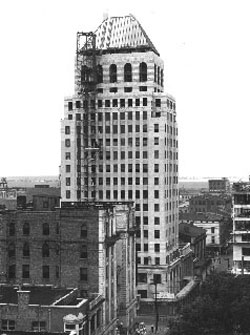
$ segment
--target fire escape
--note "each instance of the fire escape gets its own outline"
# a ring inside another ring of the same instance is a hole
[[[96,169],[99,149],[97,141],[96,126],[96,113],[95,98],[97,79],[96,52],[96,38],[95,34],[91,32],[87,33],[81,32],[77,32],[76,70],[78,78],[77,83],[77,92],[82,102],[82,108],[83,112],[76,122],[77,138],[77,201],[82,202],[96,201]]]

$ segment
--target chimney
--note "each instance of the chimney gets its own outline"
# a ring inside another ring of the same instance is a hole
[[[18,312],[19,314],[26,313],[26,312],[29,307],[30,295],[30,291],[26,290],[28,291],[23,290],[19,290],[17,291],[18,297]]]

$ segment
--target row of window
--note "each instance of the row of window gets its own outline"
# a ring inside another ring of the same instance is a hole
[[[29,279],[30,277],[30,265],[28,264],[23,264],[22,267],[22,278],[25,279]],[[42,278],[45,279],[49,279],[51,274],[51,267],[48,265],[43,265],[42,268]],[[79,270],[79,280],[83,281],[87,281],[88,279],[87,268],[85,268],[81,267]],[[9,279],[15,279],[16,277],[16,265],[12,264],[14,265],[10,265],[9,268],[8,275]],[[59,278],[60,274],[60,271],[59,266],[56,266],[55,269],[55,277],[58,278]]]
[[[137,264],[147,265],[151,264],[149,265],[158,265],[162,264],[160,262],[160,257],[156,257],[155,256],[154,261],[153,263],[153,258],[149,256],[150,257],[137,257]],[[166,256],[166,262],[164,263],[169,264],[170,260],[170,256]],[[143,260],[143,264],[142,262]],[[174,244],[174,241],[173,242]]]
[[[1,330],[6,331],[14,331],[16,328],[16,321],[11,319],[2,319],[1,322]],[[31,324],[31,330],[34,331],[46,331],[46,321],[32,321]]]
[[[120,146],[126,146],[133,147],[133,138],[131,137],[126,138],[121,137],[118,142],[118,138],[113,138],[112,145],[113,146],[118,146],[120,141]],[[141,143],[140,138],[136,138],[134,142],[134,146],[144,146],[144,147],[148,145],[148,140],[146,137],[142,138],[142,142]],[[165,138],[165,146],[172,147],[178,147],[178,141],[174,139],[174,140]],[[103,144],[103,140],[101,139],[100,138],[97,144],[95,140],[92,141],[91,146],[95,148],[101,148]],[[71,145],[71,141],[68,137],[66,140],[65,138],[65,147],[70,149]],[[159,137],[154,137],[154,145],[158,145],[160,144]],[[125,125],[120,126],[120,132],[125,135],[126,131],[125,130]],[[79,149],[82,145],[80,138],[78,138],[77,141],[77,145]],[[106,134],[110,134],[110,126],[106,126],[105,129]],[[104,128],[100,126],[98,129],[99,133],[102,133],[103,129]],[[83,143],[85,147],[89,147],[87,140]],[[101,150],[100,149],[99,154],[99,156],[103,154]],[[97,152],[93,152],[93,156],[95,156]],[[113,126],[113,130],[114,128],[118,126]],[[148,157],[144,157],[142,158],[146,158]],[[110,144],[111,146],[111,141]]]
[[[28,236],[30,235],[30,226],[29,222],[24,222],[23,227],[23,235]],[[9,236],[15,236],[16,232],[16,226],[14,222],[11,222],[9,225]],[[48,223],[43,223],[42,226],[42,231],[43,235],[49,235],[50,233],[50,228]],[[84,223],[81,227],[80,234],[81,238],[86,238],[87,236],[87,228],[85,224]],[[56,227],[56,233],[59,234],[59,224],[57,224]]]
[[[50,252],[51,248],[49,247],[48,243],[44,243],[41,248],[42,256],[44,259],[46,257],[50,257]],[[25,242],[22,249],[23,257],[30,257],[30,246],[28,242]],[[15,257],[16,255],[16,247],[14,243],[10,243],[8,247],[8,256],[11,257]],[[82,245],[80,248],[80,258],[87,258],[87,247],[86,245]],[[57,255],[59,255],[59,251],[60,249],[58,244],[55,249]],[[85,231],[87,230],[83,230],[83,233],[87,232]],[[81,231],[81,237],[82,235],[82,229]]]
[[[30,235],[30,226],[29,222],[24,222],[22,230],[23,231],[23,235],[28,236]],[[45,235],[49,235],[50,233],[50,228],[48,223],[43,223],[41,227],[42,227],[42,234]],[[11,222],[9,225],[9,236],[14,236],[16,233],[16,226],[14,222]],[[56,232],[58,235],[59,231],[59,227],[57,224],[56,228]]]
[[[147,173],[148,171],[148,164],[134,164],[128,163],[130,164],[114,164],[113,167],[113,171],[114,173],[118,173],[118,166],[120,167],[119,169],[121,173],[127,173],[125,172],[131,173],[136,172]],[[165,166],[165,172],[176,172],[178,171],[178,165],[174,164],[173,167],[174,167],[173,171],[172,171],[172,167],[171,165],[171,169],[169,165],[169,170],[167,169],[168,165],[166,163]],[[154,170],[153,168],[154,173],[159,173],[160,171],[160,164],[154,164]],[[65,172],[70,174],[71,170],[71,165],[67,164],[65,167]],[[111,167],[110,165],[106,165],[106,172],[111,172]],[[77,172],[81,172],[82,168],[81,165],[77,165]],[[96,166],[93,165],[93,169],[92,167],[91,170],[92,173],[96,173]],[[103,172],[103,165],[99,165],[99,172]],[[107,156],[107,152],[106,151],[106,160],[110,160],[110,152]],[[173,178],[175,184],[175,175]],[[139,183],[140,178],[138,176],[138,181]]]
[[[144,107],[148,106],[148,100],[145,96],[144,98],[137,98],[131,99],[133,98],[128,98],[127,100],[124,98],[116,99],[118,98],[110,99],[101,100],[103,99],[94,100],[91,100],[90,104],[90,108],[92,109],[99,108],[109,108],[111,107],[116,108],[137,107],[143,106]],[[83,100],[83,102],[79,100],[78,99],[75,103],[75,108],[77,109],[84,108],[82,109],[87,109],[89,108],[89,104],[87,100]],[[154,106],[152,101],[151,103],[151,107],[161,107],[162,103],[161,99],[158,98],[154,100]],[[171,109],[175,110],[175,103],[169,102],[169,105],[167,102],[167,107]],[[73,102],[69,100],[68,105],[68,111],[74,110],[73,109]],[[132,91],[132,87],[127,87],[123,89],[126,92],[130,92]],[[116,88],[110,88],[110,92],[115,93],[119,90]]]
[[[93,70],[85,65],[83,65],[81,69],[81,82],[83,85],[94,80],[93,74]],[[123,78],[124,82],[133,82],[133,71],[131,63],[126,63],[123,67]],[[147,65],[144,61],[139,64],[139,78],[138,78],[140,82],[144,82],[148,80],[148,73]],[[160,67],[154,64],[154,82],[158,83],[159,85],[163,86],[163,69],[160,69]],[[109,67],[109,82],[112,83],[117,82],[117,65],[112,63]],[[102,65],[98,64],[96,68],[96,79],[97,83],[103,83],[103,69]]]

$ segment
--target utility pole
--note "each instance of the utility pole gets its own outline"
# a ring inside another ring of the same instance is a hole
[[[155,333],[157,333],[158,329],[159,316],[158,307],[157,290],[157,285],[158,283],[156,278],[154,278],[152,284],[153,285],[155,286],[154,298],[155,306]]]

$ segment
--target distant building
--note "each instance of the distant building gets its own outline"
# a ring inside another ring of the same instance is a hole
[[[208,181],[209,185],[209,192],[216,193],[229,193],[230,191],[230,182],[228,178],[224,178],[220,179],[212,179]]]
[[[82,296],[88,298],[93,294],[101,294],[105,300],[103,312],[103,330],[104,334],[114,330],[117,318],[122,320],[124,328],[129,330],[135,320],[137,303],[136,296],[136,271],[134,214],[131,203],[110,204],[80,204],[76,205],[68,203],[62,204],[62,208],[55,208],[56,198],[41,196],[35,196],[33,200],[33,207],[11,211],[3,210],[0,214],[1,225],[0,230],[0,268],[1,282],[7,282],[13,285],[52,285],[58,287],[74,287],[79,289]]]
[[[234,183],[232,188],[233,204],[233,262],[233,272],[237,274],[250,274],[250,182],[240,182],[238,183]]]
[[[216,213],[231,216],[231,210],[232,204],[231,195],[225,194],[218,194],[204,193],[204,194],[196,196],[191,198],[189,202],[189,212],[192,213]]]
[[[211,252],[216,251],[221,252],[225,246],[228,238],[228,218],[218,214],[212,213],[180,213],[180,223],[185,223],[192,224],[195,226],[202,228],[206,230],[206,249]]]

